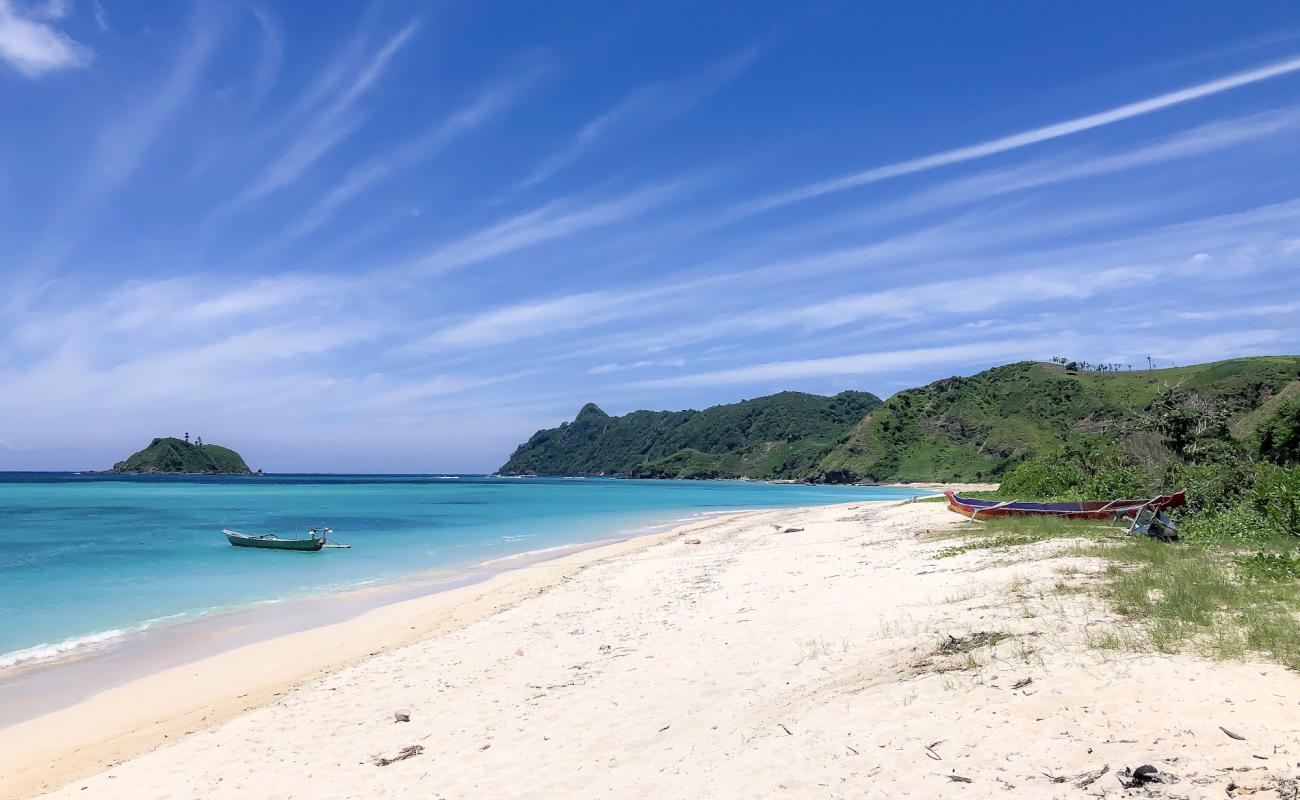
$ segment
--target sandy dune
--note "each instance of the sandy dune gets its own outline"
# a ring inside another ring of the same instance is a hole
[[[319,679],[300,683],[266,705],[72,783],[48,796],[61,798],[708,797],[1063,797],[1144,795],[1223,798],[1258,789],[1257,797],[1294,797],[1300,763],[1300,676],[1268,663],[1213,663],[1196,657],[1119,654],[1087,648],[1088,630],[1114,624],[1094,597],[1057,588],[1086,582],[1095,562],[1050,557],[1059,543],[938,560],[925,531],[963,523],[938,504],[842,506],[766,512],[725,519],[571,570],[539,591],[467,626],[381,653]],[[1115,772],[1151,763],[1179,782],[1124,791]],[[967,641],[979,631],[1009,635],[992,645]],[[394,722],[397,709],[409,710],[410,722]]]

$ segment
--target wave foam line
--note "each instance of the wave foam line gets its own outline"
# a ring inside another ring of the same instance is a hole
[[[54,661],[84,651],[91,651],[122,639],[132,634],[141,632],[160,624],[204,614],[202,612],[185,611],[150,619],[136,626],[125,628],[117,628],[69,638],[59,642],[38,644],[33,646],[0,654],[0,669],[6,669],[15,666]]]
[[[566,550],[573,550],[577,548],[586,549],[625,541],[625,538],[615,538],[613,539],[598,540],[587,542],[576,542],[558,545],[550,547],[531,550],[491,559],[478,563],[477,567],[485,567]]]

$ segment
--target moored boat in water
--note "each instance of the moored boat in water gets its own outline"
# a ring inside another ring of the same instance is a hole
[[[241,547],[307,552],[316,552],[326,547],[342,549],[346,549],[350,546],[329,542],[326,535],[333,532],[330,528],[312,528],[308,539],[283,539],[273,533],[254,535],[223,529],[223,533],[231,545]]]

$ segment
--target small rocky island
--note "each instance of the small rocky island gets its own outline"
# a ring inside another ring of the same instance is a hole
[[[136,474],[221,474],[245,475],[254,474],[239,453],[222,446],[203,443],[201,438],[191,442],[187,433],[184,438],[170,437],[154,438],[147,447],[114,465],[111,471],[115,473]]]

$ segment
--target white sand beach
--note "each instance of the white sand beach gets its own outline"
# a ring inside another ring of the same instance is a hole
[[[1150,763],[1178,780],[1148,790],[1167,797],[1293,797],[1300,772],[1300,675],[1264,662],[1216,662],[1189,655],[1137,654],[1091,649],[1087,635],[1118,623],[1099,599],[1081,591],[1101,562],[1063,555],[1060,541],[936,560],[942,546],[926,533],[964,523],[938,503],[846,505],[750,513],[590,551],[496,576],[482,584],[378,609],[348,622],[245,647],[110,690],[85,703],[0,731],[0,797],[98,798],[913,797],[1128,797],[1115,773]],[[993,644],[957,645],[982,632],[1007,635]]]

